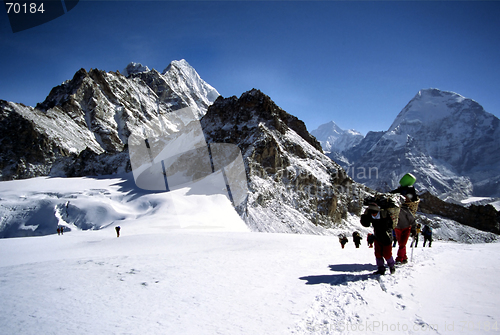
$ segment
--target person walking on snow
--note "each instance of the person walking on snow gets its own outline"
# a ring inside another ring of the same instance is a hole
[[[406,252],[406,245],[410,236],[413,235],[416,228],[416,224],[415,219],[409,207],[416,201],[418,201],[418,196],[414,187],[412,186],[400,186],[400,187],[390,192],[393,193],[399,193],[405,197],[405,202],[400,209],[398,223],[394,230],[396,239],[398,244],[398,250],[396,260],[396,264],[405,264],[408,260]]]
[[[367,236],[367,243],[369,248],[373,248],[373,244],[375,239],[373,234],[371,233],[370,232]]]
[[[422,235],[424,236],[423,247],[425,247],[426,242],[429,241],[429,245],[428,245],[430,248],[433,240],[432,237],[432,229],[430,226],[426,225],[425,225],[422,231]]]
[[[361,243],[362,237],[361,237],[359,232],[358,231],[354,231],[356,232],[353,232],[352,237],[353,235],[353,241],[356,247],[356,248],[360,248],[359,247]]]
[[[413,247],[413,243],[415,243],[415,247],[419,246],[418,245],[419,235],[421,232],[421,226],[419,223],[416,225],[416,229],[414,234],[412,234],[412,239],[413,237],[410,247]]]
[[[337,237],[339,237],[339,241],[342,247],[343,250],[345,246],[345,245],[348,241],[347,237],[343,234],[341,234]]]
[[[360,222],[365,227],[373,226],[375,239],[374,242],[374,252],[378,269],[374,274],[384,275],[386,270],[384,260],[385,259],[392,275],[395,271],[395,262],[392,255],[392,231],[393,223],[388,211],[382,211],[380,207],[375,203],[370,203],[366,212],[361,217]]]
[[[396,260],[396,264],[404,264],[408,262],[408,259],[406,250],[406,246],[409,238],[413,231],[413,236],[416,227],[415,223],[415,219],[413,215],[405,204],[403,204],[400,209],[399,218],[398,223],[394,230],[395,231],[396,239],[398,242],[398,248]]]

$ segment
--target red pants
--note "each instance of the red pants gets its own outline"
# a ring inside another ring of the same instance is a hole
[[[390,267],[394,266],[394,260],[392,256],[392,245],[389,245],[385,246],[381,244],[375,238],[374,244],[374,248],[377,266],[379,267],[384,266],[384,258],[387,262],[387,265]]]
[[[406,245],[410,235],[411,231],[411,227],[410,227],[402,229],[398,229],[398,228],[394,229],[399,248],[397,254],[396,261],[402,262],[407,260],[408,259],[406,251]]]

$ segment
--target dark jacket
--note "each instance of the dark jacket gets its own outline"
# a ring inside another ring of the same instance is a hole
[[[401,229],[405,229],[412,226],[415,226],[415,219],[413,215],[410,211],[409,208],[404,205],[400,208],[399,218],[397,226],[394,228]]]
[[[360,244],[362,239],[359,233],[358,232],[354,232],[353,235],[353,242],[356,244]]]
[[[424,235],[424,237],[431,238],[432,238],[432,228],[428,227],[430,226],[425,225],[422,231],[422,235]]]
[[[392,220],[390,216],[385,210],[380,213],[380,219],[374,219],[371,214],[366,213],[366,214],[361,215],[361,224],[365,227],[373,226],[375,239],[381,244],[385,246],[392,244],[392,229],[393,225]]]
[[[412,195],[411,196],[411,201],[417,201],[419,198],[414,187],[412,186],[401,186],[396,189],[390,192],[390,193],[394,194],[398,193],[404,196]]]

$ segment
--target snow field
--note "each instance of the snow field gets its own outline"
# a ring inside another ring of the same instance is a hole
[[[375,268],[373,251],[364,244],[357,250],[351,242],[342,250],[336,237],[322,236],[213,231],[200,229],[163,229],[156,232],[130,235],[125,227],[119,239],[111,227],[99,231],[71,232],[66,235],[8,239],[0,239],[0,300],[0,332],[7,334],[244,334],[421,334],[491,334],[497,324],[499,313],[497,301],[500,291],[496,283],[500,243],[467,245],[435,241],[432,248],[414,248],[413,262],[399,267],[394,275],[371,276]]]
[[[301,334],[494,334],[499,332],[498,323],[500,309],[497,303],[500,291],[495,281],[500,263],[496,255],[500,249],[499,243],[467,245],[445,242],[433,242],[433,248],[414,248],[413,262],[398,267],[394,275],[376,276],[369,275],[370,264],[335,265],[330,267],[337,273],[327,278],[311,279],[312,283],[323,284],[320,293],[306,314],[305,318],[297,324],[295,333]],[[393,256],[398,248],[394,248]],[[373,265],[371,270],[377,269]]]
[[[86,232],[72,232],[62,236],[4,239],[0,241],[2,255],[0,280],[1,286],[0,328],[2,333],[15,334],[146,334],[278,334],[286,331],[314,298],[316,289],[303,284],[299,276],[320,270],[331,241],[315,236],[217,232],[189,230],[167,230],[158,234],[127,235],[127,230],[123,228],[123,235],[117,239],[111,227],[100,231]],[[311,245],[323,245],[317,252],[309,253]]]
[[[498,334],[500,289],[497,285],[500,243],[468,244],[434,241],[432,248],[422,248],[422,239],[413,252],[413,262],[398,268],[394,275],[371,276],[376,269],[373,250],[367,247],[365,240],[358,250],[351,239],[342,250],[336,234],[360,230],[365,238],[368,230],[360,229],[359,219],[352,215],[331,236],[251,233],[236,213],[221,187],[220,176],[216,174],[189,188],[158,194],[138,191],[130,179],[44,178],[0,183],[0,214],[5,217],[30,215],[38,226],[59,212],[58,223],[72,229],[61,236],[55,235],[0,239],[0,334],[367,334]],[[472,242],[486,241],[478,231],[458,227],[443,221],[434,233]],[[82,230],[67,220],[75,215],[64,216],[64,208],[68,201],[80,210],[80,214],[93,222],[98,230]],[[49,204],[49,210],[36,212],[39,201]],[[114,227],[119,224],[122,228],[120,238],[116,237]]]

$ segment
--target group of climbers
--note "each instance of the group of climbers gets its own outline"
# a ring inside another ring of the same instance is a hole
[[[419,199],[414,187],[415,177],[410,174],[406,174],[400,181],[401,186],[386,195],[378,196],[368,199],[366,203],[367,209],[360,218],[361,224],[365,227],[373,226],[374,247],[377,269],[376,274],[384,275],[386,271],[385,262],[392,275],[395,271],[395,265],[400,264],[404,264],[408,262],[406,247],[409,237],[414,236],[415,247],[418,242],[418,231],[420,227],[416,223],[414,215],[415,215],[418,207]],[[421,233],[424,235],[424,247],[428,240],[431,247],[432,237],[432,230],[429,226],[425,226]],[[397,241],[398,247],[396,258],[395,260],[392,254],[393,240]]]

